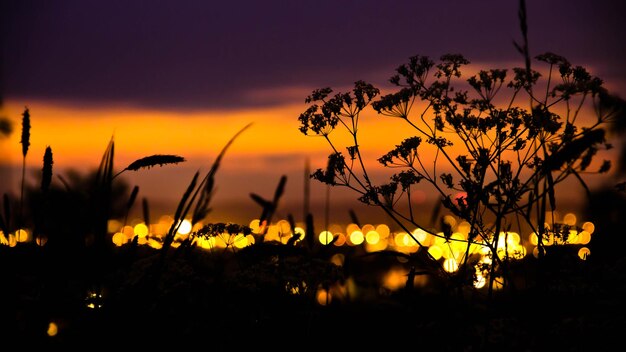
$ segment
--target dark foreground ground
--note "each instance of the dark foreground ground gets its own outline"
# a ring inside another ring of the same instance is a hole
[[[476,351],[574,351],[601,350],[615,342],[620,346],[626,337],[626,261],[623,256],[590,257],[587,261],[578,260],[573,249],[554,250],[541,266],[532,256],[510,268],[518,274],[515,290],[498,291],[489,300],[485,290],[459,292],[453,285],[430,278],[425,286],[391,292],[377,286],[378,274],[398,261],[386,256],[357,257],[340,267],[328,263],[325,256],[280,246],[217,255],[196,249],[172,249],[165,258],[148,247],[123,246],[113,252],[69,251],[23,244],[13,248],[0,247],[1,341],[13,349],[44,346],[45,350],[146,348],[198,348],[209,351],[241,350],[245,349],[279,351],[314,350],[369,350],[381,348],[389,350]],[[352,294],[337,295],[327,306],[318,304],[312,287],[322,287],[344,282],[350,276],[357,287]],[[58,333],[51,337],[47,333],[50,321],[57,325]],[[297,295],[291,288],[298,282],[308,282],[308,289],[300,285]]]

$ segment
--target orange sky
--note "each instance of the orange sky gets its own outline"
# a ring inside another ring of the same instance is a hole
[[[311,169],[324,168],[330,149],[322,138],[304,136],[299,130],[298,116],[305,108],[304,104],[265,108],[219,111],[173,112],[125,107],[77,107],[69,105],[32,101],[27,104],[9,101],[5,105],[5,111],[14,123],[14,133],[7,139],[0,141],[0,164],[13,165],[12,175],[8,180],[15,191],[19,185],[21,161],[21,115],[27,105],[31,116],[31,142],[26,161],[32,173],[40,169],[45,148],[51,146],[54,159],[54,173],[63,175],[69,168],[83,171],[96,168],[110,138],[114,136],[116,169],[120,170],[135,160],[152,154],[174,154],[187,158],[185,163],[125,173],[124,178],[132,185],[137,184],[145,197],[155,201],[177,201],[196,170],[207,171],[221,149],[234,134],[249,123],[253,124],[234,143],[227,152],[217,176],[216,202],[242,201],[255,211],[259,208],[248,198],[251,191],[270,199],[281,175],[286,174],[289,178],[284,199],[301,201],[304,184],[303,177],[306,161],[310,160]],[[407,136],[398,119],[369,116],[364,119],[360,133],[366,142],[364,150],[373,167],[379,168],[375,160]],[[314,180],[312,202],[323,200],[323,188]],[[3,192],[11,188],[5,181]],[[347,193],[351,200],[356,194]],[[379,136],[393,136],[393,138],[383,138]]]
[[[3,192],[17,189],[21,164],[20,123],[24,107],[28,106],[31,116],[31,144],[27,158],[27,167],[33,172],[40,169],[45,148],[51,146],[54,158],[54,173],[63,175],[70,167],[83,171],[96,168],[110,138],[114,137],[116,149],[115,160],[116,169],[120,170],[136,159],[155,154],[175,154],[187,158],[185,163],[125,173],[124,178],[131,186],[140,185],[141,196],[172,210],[196,170],[207,171],[221,149],[236,132],[249,123],[254,124],[236,140],[227,153],[217,177],[217,191],[214,203],[219,215],[232,211],[255,215],[261,209],[248,198],[251,191],[270,199],[281,175],[288,175],[288,181],[284,200],[292,207],[302,201],[305,162],[310,159],[311,169],[324,168],[330,150],[323,138],[303,136],[300,132],[297,117],[306,107],[304,103],[265,108],[216,111],[173,112],[127,107],[74,106],[48,102],[31,101],[27,104],[9,100],[5,105],[5,112],[13,121],[15,129],[9,138],[0,141],[0,164],[13,165],[12,174],[3,185]],[[375,160],[410,135],[410,131],[400,119],[378,116],[370,111],[363,116],[359,133],[366,159],[375,170],[383,170]],[[316,181],[312,181],[312,202],[324,202],[326,189]],[[334,190],[332,200],[355,199],[357,195],[351,192]],[[330,137],[339,138],[339,133],[333,132]],[[220,203],[223,207],[223,213],[219,213]],[[300,210],[291,209],[285,211],[296,212]],[[590,183],[596,182],[592,176]]]

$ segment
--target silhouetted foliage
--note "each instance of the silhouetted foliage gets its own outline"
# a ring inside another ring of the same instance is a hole
[[[419,228],[448,242],[451,234],[444,228],[435,229],[417,222],[410,196],[411,189],[427,184],[439,194],[444,209],[471,225],[465,235],[466,249],[456,260],[462,268],[451,275],[473,275],[474,281],[488,278],[490,290],[497,277],[503,277],[505,286],[510,279],[507,269],[514,255],[500,245],[515,225],[515,232],[522,233],[529,230],[537,234],[539,258],[545,254],[544,242],[548,238],[567,238],[570,228],[545,215],[557,210],[557,186],[572,176],[587,190],[582,174],[609,172],[611,162],[605,159],[599,166],[594,160],[599,151],[612,148],[606,138],[606,128],[623,114],[623,100],[609,94],[599,78],[592,76],[585,68],[573,65],[563,57],[549,52],[531,59],[527,39],[526,13],[523,2],[519,14],[524,43],[515,45],[524,58],[524,67],[514,68],[512,78],[506,69],[481,70],[471,77],[463,78],[463,69],[470,61],[458,54],[442,55],[438,62],[419,55],[410,58],[408,63],[399,66],[389,81],[398,89],[394,92],[379,96],[380,90],[362,81],[357,81],[351,93],[336,93],[329,87],[315,90],[304,101],[311,105],[299,117],[301,133],[322,136],[332,149],[326,170],[318,169],[310,177],[329,185],[348,188],[356,192],[361,202],[381,208],[420,245],[410,229]],[[357,133],[362,112],[369,107],[384,118],[395,117],[414,131],[415,135],[403,140],[392,150],[378,159],[385,168],[402,170],[391,175],[389,183],[375,184],[368,173],[368,162],[361,155],[364,143]],[[478,275],[472,267],[484,266],[474,254],[470,244],[486,248],[490,254],[489,270]],[[343,146],[337,143],[341,129],[350,137],[351,143]],[[342,148],[348,151],[349,161],[342,156]],[[397,205],[407,203],[408,212]],[[448,275],[439,263],[440,274]],[[452,280],[472,284],[472,280]]]

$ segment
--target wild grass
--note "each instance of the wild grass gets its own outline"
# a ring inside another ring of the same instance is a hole
[[[318,348],[328,349],[413,348],[450,351],[467,350],[579,350],[596,347],[597,337],[611,339],[620,336],[624,307],[626,261],[622,252],[608,251],[615,243],[592,248],[594,255],[580,261],[576,246],[544,244],[543,239],[571,231],[544,217],[556,209],[556,186],[566,175],[581,179],[599,148],[606,144],[602,126],[624,114],[623,101],[604,90],[599,81],[555,54],[538,57],[565,82],[546,84],[540,96],[535,84],[539,78],[529,55],[523,7],[519,10],[524,42],[517,46],[525,61],[510,83],[513,97],[507,109],[494,106],[495,93],[506,90],[505,73],[500,70],[483,71],[465,81],[478,97],[470,98],[467,90],[452,88],[467,60],[457,55],[444,56],[438,64],[425,57],[412,57],[392,78],[399,90],[383,97],[375,86],[359,81],[351,93],[331,95],[331,88],[316,90],[306,101],[311,105],[300,117],[303,132],[319,134],[329,142],[332,152],[326,167],[313,172],[312,177],[331,186],[344,186],[356,191],[362,201],[380,208],[419,245],[412,226],[424,229],[451,251],[461,243],[459,270],[450,270],[424,246],[410,253],[390,248],[367,253],[363,245],[339,246],[337,233],[327,245],[319,242],[310,207],[308,182],[303,191],[304,209],[300,221],[291,213],[284,222],[275,221],[288,178],[282,174],[270,199],[250,192],[251,201],[260,207],[258,226],[205,221],[212,210],[216,176],[231,145],[253,125],[245,125],[221,149],[206,173],[195,172],[173,212],[172,220],[160,235],[154,234],[148,198],[141,197],[143,224],[149,233],[132,233],[129,242],[114,246],[117,229],[109,229],[112,220],[121,221],[123,230],[140,195],[140,184],[130,188],[122,177],[125,172],[146,172],[156,166],[175,167],[186,159],[179,155],[157,154],[138,159],[116,172],[114,138],[109,140],[96,171],[89,175],[53,175],[52,147],[45,148],[40,187],[26,187],[23,166],[19,200],[4,193],[0,223],[3,239],[0,249],[0,303],[3,307],[0,330],[3,343],[57,348],[142,346],[162,348],[173,342],[179,348],[205,343],[213,350],[264,348],[275,350]],[[381,114],[394,116],[417,132],[380,159],[389,168],[403,168],[388,184],[374,185],[360,151],[366,143],[357,137],[359,113],[369,105]],[[528,254],[515,261],[507,247],[499,248],[501,232],[509,233],[517,221],[525,221],[538,233],[538,257]],[[429,227],[418,224],[410,194],[419,181],[432,186],[442,199]],[[596,103],[597,123],[580,129],[575,122],[579,108],[570,104],[576,95]],[[354,143],[346,147],[348,161],[331,138],[337,126],[344,126]],[[458,238],[443,212],[471,224],[466,238]],[[30,112],[23,113],[22,156],[25,161],[30,137]],[[467,155],[453,155],[449,150],[448,134],[460,136]],[[608,220],[597,225],[599,240],[624,228]],[[436,151],[435,165],[424,165],[420,151],[425,143]],[[550,110],[556,102],[565,103],[573,113],[562,118]],[[418,100],[425,100],[428,107],[415,118],[409,115]],[[525,93],[530,109],[515,106],[516,97]],[[351,220],[360,227],[368,221],[350,210]],[[475,287],[478,274],[489,280],[487,289]],[[626,203],[620,193],[611,193],[617,209]],[[401,197],[408,202],[408,214],[395,207]],[[470,253],[471,244],[487,249],[486,254]],[[17,241],[17,237],[30,231],[36,240]],[[394,278],[394,290],[383,284],[383,278]],[[192,226],[188,235],[179,233],[186,221]],[[439,169],[439,162],[447,163],[452,172]],[[466,192],[462,198],[452,196],[457,191]],[[505,160],[504,154],[515,156],[514,161]],[[605,163],[596,171],[606,171]]]

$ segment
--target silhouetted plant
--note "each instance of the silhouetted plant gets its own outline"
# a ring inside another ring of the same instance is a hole
[[[593,162],[598,150],[611,148],[605,137],[605,125],[615,120],[615,109],[602,109],[610,99],[622,101],[608,94],[600,79],[591,75],[585,68],[573,65],[563,57],[550,52],[536,56],[533,63],[528,52],[525,9],[522,5],[519,15],[525,44],[516,46],[524,56],[525,66],[520,68],[482,70],[467,79],[461,73],[470,60],[458,54],[442,55],[438,63],[425,56],[412,56],[407,63],[399,66],[390,81],[397,91],[385,94],[369,83],[357,80],[351,93],[334,93],[331,88],[316,89],[304,100],[309,106],[299,117],[302,134],[320,136],[328,142],[332,151],[326,168],[315,171],[310,177],[328,185],[348,188],[357,193],[360,201],[380,208],[422,247],[410,229],[418,227],[449,242],[463,242],[465,250],[456,259],[460,267],[454,275],[464,284],[477,279],[476,268],[489,279],[489,293],[497,276],[508,280],[507,265],[514,255],[500,245],[515,226],[520,233],[526,225],[538,236],[538,258],[545,254],[544,244],[550,235],[565,240],[571,228],[554,222],[554,216],[546,217],[557,209],[557,185],[574,176],[587,189],[583,175],[593,173],[606,173],[612,164],[607,160],[596,166]],[[396,118],[414,131],[414,135],[399,142],[395,148],[379,158],[378,162],[387,168],[401,170],[391,175],[389,183],[375,184],[362,154],[363,142],[358,138],[361,116],[369,107],[384,118]],[[445,209],[471,225],[465,239],[452,238],[450,229],[434,230],[418,222],[410,194],[420,184],[426,183],[438,194]],[[490,261],[479,262],[475,254],[481,247],[488,249]],[[339,145],[342,136],[333,137],[342,132],[347,133],[351,143]],[[440,263],[426,251],[422,251],[431,262]],[[401,202],[406,202],[408,211],[400,207]],[[542,65],[539,71],[533,70],[535,64]]]
[[[30,144],[30,115],[29,110],[27,107],[22,114],[22,127],[21,138],[20,142],[22,145],[22,175],[21,180],[20,203],[19,208],[18,223],[21,223],[22,219],[24,196],[25,179],[26,159]]]

